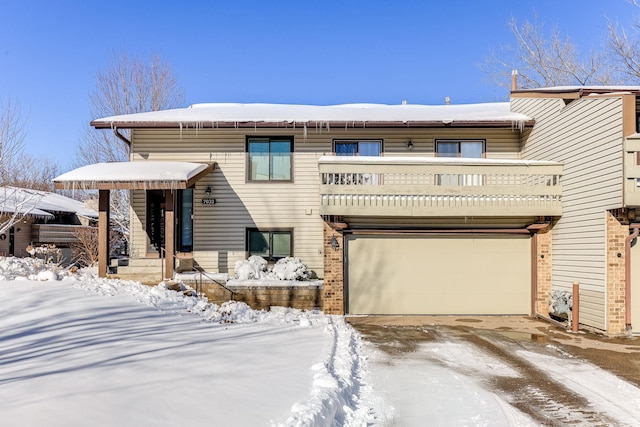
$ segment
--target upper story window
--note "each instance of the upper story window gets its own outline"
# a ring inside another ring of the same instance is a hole
[[[253,181],[292,181],[292,165],[293,137],[251,137],[247,139],[248,165],[248,180]]]
[[[436,153],[438,157],[452,157],[475,158],[483,158],[485,151],[485,140],[436,140]]]
[[[337,156],[354,156],[358,155],[363,156],[380,156],[382,151],[382,140],[334,140],[334,150]]]

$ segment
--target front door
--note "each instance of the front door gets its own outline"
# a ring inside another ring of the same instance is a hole
[[[165,196],[163,190],[147,190],[147,201],[146,212],[147,218],[146,223],[147,243],[147,254],[161,256],[160,250],[164,245],[164,234]]]

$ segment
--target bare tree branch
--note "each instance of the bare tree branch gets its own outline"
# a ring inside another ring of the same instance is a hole
[[[498,51],[493,50],[480,67],[497,86],[510,88],[511,82],[510,76],[512,70],[518,69],[520,88],[529,88],[554,86],[599,84],[604,85],[610,84],[612,75],[602,53],[592,51],[584,57],[569,37],[563,37],[557,28],[553,28],[550,32],[545,32],[544,26],[536,21],[532,22],[526,21],[520,26],[513,17],[508,24],[510,30],[515,40],[515,45],[501,45]]]

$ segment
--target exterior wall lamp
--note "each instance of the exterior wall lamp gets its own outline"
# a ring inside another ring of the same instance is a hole
[[[210,186],[207,186],[206,191],[205,189],[205,194],[208,199],[211,196],[212,190]]]
[[[409,139],[406,144],[407,145],[407,149],[410,150],[413,148],[413,143],[411,139]]]
[[[332,235],[330,242],[331,246],[335,252],[336,251],[339,250],[340,245],[335,235],[333,237]]]

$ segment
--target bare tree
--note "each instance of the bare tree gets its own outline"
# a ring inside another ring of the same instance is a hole
[[[615,71],[621,75],[624,82],[638,84],[640,80],[640,21],[636,20],[629,31],[619,27],[610,21],[608,25],[608,32],[609,36],[608,43],[608,52]],[[636,0],[627,0],[631,5],[640,8],[640,1]]]
[[[181,107],[184,103],[184,96],[170,65],[156,55],[151,55],[148,60],[138,57],[130,56],[123,50],[112,55],[106,68],[98,72],[96,78],[96,88],[90,97],[91,115],[95,118],[160,110]],[[87,129],[80,142],[77,153],[78,161],[80,165],[109,161],[128,161],[129,147],[109,130],[99,130]]]
[[[184,103],[184,96],[170,65],[156,55],[150,55],[148,59],[129,55],[123,50],[112,55],[106,68],[97,73],[95,91],[90,95],[91,115],[95,118],[152,111],[181,107]],[[76,151],[76,167],[94,163],[116,161],[128,161],[130,147],[115,135],[112,130],[97,130],[86,128]],[[112,191],[111,196],[111,218],[113,223],[123,234],[129,244],[129,191]],[[130,133],[123,131],[124,136],[128,138]]]
[[[563,37],[555,26],[547,33],[542,24],[538,24],[536,19],[533,23],[526,21],[520,26],[513,17],[508,24],[509,28],[515,39],[515,45],[509,44],[501,45],[498,51],[492,51],[480,67],[489,77],[493,83],[500,87],[510,87],[511,83],[510,77],[512,70],[517,69],[519,73],[519,88],[530,88],[569,85],[606,85],[611,83],[612,73],[602,52],[592,51],[583,55],[568,36]]]
[[[92,266],[97,265],[99,248],[98,231],[97,227],[88,226],[86,227],[79,227],[74,230],[74,235],[75,239],[70,245],[72,253],[72,261],[77,262],[85,266]],[[121,238],[117,232],[112,231],[110,234],[110,248],[114,248],[120,240]]]
[[[0,186],[10,185],[13,177],[12,175],[17,168],[19,162],[19,158],[22,153],[25,136],[25,123],[20,114],[20,105],[16,102],[9,99],[4,103],[0,102]]]

